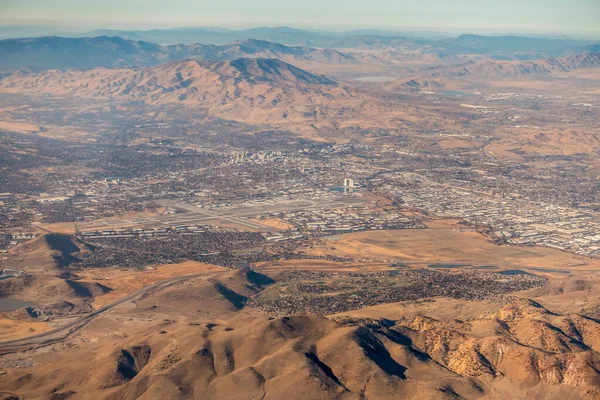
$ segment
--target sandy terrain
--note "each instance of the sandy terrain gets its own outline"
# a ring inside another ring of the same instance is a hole
[[[442,148],[449,149],[467,149],[476,148],[480,147],[480,144],[474,141],[467,140],[455,138],[450,138],[452,139],[447,139],[439,141],[438,143]]]
[[[428,223],[430,229],[416,230],[382,231],[369,231],[325,238],[319,247],[303,249],[309,254],[319,255],[328,254],[343,257],[349,257],[366,262],[388,262],[393,261],[411,264],[428,264],[445,263],[483,265],[496,265],[504,267],[536,267],[552,269],[577,268],[579,270],[600,268],[600,261],[590,259],[543,247],[528,247],[509,245],[498,246],[488,241],[486,237],[463,226],[457,225],[455,221],[442,221]],[[576,267],[570,265],[581,265]]]
[[[158,265],[148,267],[146,271],[137,271],[118,269],[86,269],[84,273],[80,274],[84,281],[98,282],[111,288],[111,292],[103,295],[94,299],[92,305],[96,308],[103,306],[153,283],[173,277],[191,275],[202,273],[207,273],[222,272],[223,268],[193,261],[189,261],[180,264]]]
[[[293,229],[294,227],[293,225],[283,220],[275,218],[267,218],[263,219],[250,219],[250,221],[265,225],[272,227],[276,229],[284,230]]]
[[[75,234],[76,231],[75,227],[75,223],[67,222],[63,222],[59,223],[55,223],[47,224],[41,223],[32,225],[38,228],[45,232],[57,233],[66,234]]]
[[[9,121],[0,121],[0,130],[4,130],[21,133],[32,133],[39,132],[42,128],[38,125],[21,122]]]
[[[16,339],[40,333],[51,329],[48,323],[28,320],[19,320],[8,318],[0,318],[0,342]]]

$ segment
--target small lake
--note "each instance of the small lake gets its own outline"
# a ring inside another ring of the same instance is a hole
[[[7,311],[13,311],[21,308],[28,307],[32,307],[36,306],[36,303],[30,302],[25,301],[21,299],[11,298],[0,298],[0,312]]]
[[[438,90],[437,93],[449,96],[461,97],[463,96],[467,97],[470,96],[474,96],[474,94],[455,90]]]
[[[368,83],[378,83],[394,81],[395,80],[399,78],[387,76],[364,76],[366,77],[361,77],[353,79],[355,81],[363,82]]]
[[[511,269],[513,270],[505,270],[498,272],[498,274],[503,275],[513,276],[514,275],[532,275],[532,274],[525,271],[516,269]]]

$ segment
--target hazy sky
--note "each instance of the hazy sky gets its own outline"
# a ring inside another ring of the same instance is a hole
[[[356,28],[382,28],[427,29],[455,31],[569,33],[600,34],[600,0],[209,0],[0,0],[0,25],[39,24],[51,25],[74,29],[81,29],[102,27],[136,29],[185,26],[216,26],[235,27],[288,25],[302,27],[339,29]]]

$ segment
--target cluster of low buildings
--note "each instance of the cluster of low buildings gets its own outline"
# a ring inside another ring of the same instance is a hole
[[[447,217],[459,219],[468,224],[491,230],[491,235],[500,243],[524,245],[541,245],[585,256],[600,257],[600,215],[594,211],[577,209],[529,200],[515,194],[504,195],[487,193],[444,185],[421,178],[412,173],[394,174],[385,189],[406,207],[421,211],[432,217]],[[407,189],[403,189],[403,183],[409,185]]]
[[[363,206],[352,206],[345,209],[298,211],[285,213],[282,217],[283,220],[295,226],[302,231],[315,235],[339,234],[370,230],[403,229],[420,229],[425,227],[419,219],[414,217],[410,217],[396,211],[385,212],[383,211],[375,211],[367,209]]]
[[[233,154],[231,164],[237,164],[272,161],[275,162],[280,162],[284,161],[281,151],[274,151],[266,150],[268,151],[250,152],[246,151],[236,152]]]
[[[207,225],[203,226],[188,226],[184,225],[180,226],[149,228],[137,228],[125,229],[119,228],[96,230],[83,232],[79,235],[85,239],[106,239],[125,238],[148,237],[154,237],[169,236],[173,234],[177,234],[185,236],[194,235],[198,235],[206,232],[210,232],[214,230],[214,228]],[[223,231],[221,228],[219,231]]]
[[[437,297],[441,296],[469,300],[480,300],[500,297],[509,293],[545,285],[547,278],[529,274],[504,275],[499,273],[471,272],[458,271],[454,272],[440,272],[423,269],[419,270],[408,270],[393,274],[382,272],[366,274],[348,273],[332,273],[295,270],[282,274],[278,279],[276,290],[266,290],[264,294],[251,298],[247,305],[274,316],[280,316],[307,312],[328,315],[359,309],[380,304]]]
[[[34,239],[36,236],[36,234],[32,232],[25,232],[21,233],[0,233],[0,253],[7,253],[10,248],[24,242]]]

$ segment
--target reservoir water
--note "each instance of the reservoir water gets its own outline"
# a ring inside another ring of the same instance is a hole
[[[32,307],[36,306],[36,303],[26,301],[21,299],[11,298],[0,298],[0,312],[9,311],[13,311],[21,308],[28,307]]]

